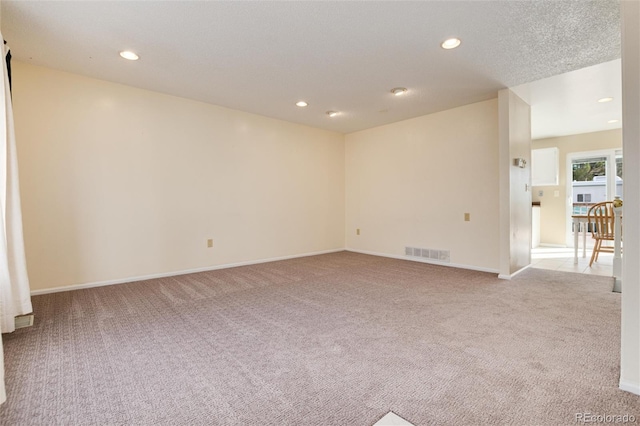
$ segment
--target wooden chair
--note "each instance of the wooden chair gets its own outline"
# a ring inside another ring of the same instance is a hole
[[[612,201],[606,201],[595,204],[589,209],[587,222],[591,229],[592,237],[595,241],[593,251],[589,265],[591,267],[594,261],[597,261],[600,252],[614,253],[614,247],[609,245],[602,245],[606,241],[614,242],[614,213]]]

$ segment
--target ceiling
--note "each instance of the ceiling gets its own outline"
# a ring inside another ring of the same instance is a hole
[[[537,139],[593,132],[621,128],[622,124],[622,97],[621,60],[619,59],[510,88],[531,106],[532,138]],[[597,101],[606,98],[614,98],[610,101],[602,103]],[[618,120],[612,124],[611,120]]]
[[[2,31],[15,59],[35,64],[324,129],[348,133],[496,97],[497,91],[620,59],[619,1],[613,0],[579,1],[533,1],[315,2],[113,1],[1,1]],[[536,125],[536,105],[561,92],[555,88],[536,91],[534,84],[527,91],[532,103],[534,132]],[[455,50],[443,50],[439,44],[448,37],[459,37],[463,43]],[[141,57],[137,62],[126,61],[117,54],[123,50],[133,50]],[[390,89],[400,86],[409,89],[404,96],[392,96]],[[310,103],[305,109],[294,105],[299,99]],[[328,118],[326,111],[340,111],[336,117]],[[579,84],[578,88],[589,90],[592,86]],[[556,84],[570,83],[560,78]]]

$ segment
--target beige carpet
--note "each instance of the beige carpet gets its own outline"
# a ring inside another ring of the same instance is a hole
[[[576,413],[640,416],[640,397],[618,390],[619,364],[620,295],[611,292],[611,278],[529,269],[510,282],[497,279],[496,275],[343,252],[273,263],[34,297],[35,326],[4,336],[8,401],[0,409],[1,425],[63,424],[306,425],[372,425],[390,410],[415,425],[542,424],[575,424]]]

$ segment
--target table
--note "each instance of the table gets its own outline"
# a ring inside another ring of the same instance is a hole
[[[583,236],[583,252],[582,257],[586,259],[586,240],[588,224],[588,215],[572,215],[574,238],[574,264],[578,264],[579,235],[581,229],[582,230]]]
[[[622,212],[622,207],[619,207],[614,209],[614,213],[616,217],[615,221],[614,244],[614,269],[614,277],[621,277],[621,260]],[[588,224],[588,215],[572,215],[574,238],[574,264],[578,264],[579,234],[580,230],[582,230],[583,236],[583,253],[582,257],[586,258],[586,239]]]

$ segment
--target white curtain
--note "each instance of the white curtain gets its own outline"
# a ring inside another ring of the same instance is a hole
[[[15,331],[15,316],[32,312],[29,283],[27,274],[23,235],[21,210],[18,179],[18,170],[12,104],[8,78],[8,71],[6,61],[7,47],[3,43],[1,60],[2,72],[2,78],[0,85],[0,226],[0,332],[5,333]],[[0,403],[4,402],[6,398],[4,386],[4,364],[3,356],[0,360]],[[0,356],[2,356],[2,348],[0,340]],[[0,33],[0,44],[4,40]]]

